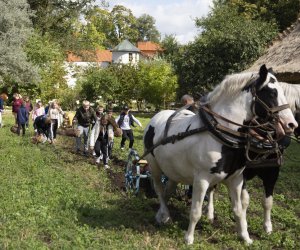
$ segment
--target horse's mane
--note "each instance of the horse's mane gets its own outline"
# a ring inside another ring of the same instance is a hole
[[[293,113],[297,110],[295,109],[300,109],[300,85],[296,84],[291,84],[283,82],[279,82],[279,83],[283,90],[289,105]]]
[[[208,101],[209,103],[213,103],[218,100],[221,96],[225,95],[229,97],[233,97],[237,95],[240,91],[258,77],[258,73],[248,72],[244,72],[242,73],[234,74],[230,75],[227,75],[222,82],[215,87],[208,95]]]

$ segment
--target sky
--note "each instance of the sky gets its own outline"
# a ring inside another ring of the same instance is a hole
[[[194,18],[206,16],[210,10],[210,6],[212,5],[212,0],[107,0],[109,3],[111,8],[115,5],[122,5],[132,10],[134,16],[137,17],[141,16],[143,14],[148,14],[156,19],[156,26],[163,38],[165,34],[169,35],[175,35],[178,42],[182,44],[186,44],[194,39],[195,35],[199,33],[199,32],[195,26]]]

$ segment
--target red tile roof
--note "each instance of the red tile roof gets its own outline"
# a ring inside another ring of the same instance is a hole
[[[67,53],[67,61],[70,62],[99,62],[97,63],[104,62],[112,62],[112,52],[109,50],[96,50],[96,54],[90,51],[82,51],[80,56],[70,52]],[[138,42],[137,44],[137,48],[141,51],[142,55],[146,56],[147,57],[153,57],[157,54],[164,51],[163,50],[159,44],[149,41],[145,41],[147,42]]]
[[[96,50],[96,54],[86,51],[82,52],[83,56],[75,55],[74,53],[70,52],[67,53],[67,61],[70,62],[112,62],[112,52],[109,50]],[[83,57],[85,58],[82,58]]]
[[[158,52],[162,52],[163,50],[158,44],[150,41],[145,41],[147,42],[139,42],[137,43],[137,47],[143,52],[149,51]]]
[[[112,62],[112,52],[109,50],[96,50],[97,61],[100,62]]]

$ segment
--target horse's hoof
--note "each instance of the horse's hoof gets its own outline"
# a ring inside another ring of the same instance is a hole
[[[264,226],[265,233],[266,232],[269,236],[272,232],[272,226]]]
[[[212,224],[214,223],[214,217],[210,218],[208,216],[208,219],[211,225]]]
[[[169,215],[168,215],[157,213],[156,218],[157,223],[160,224],[165,224],[172,221]]]
[[[193,244],[194,240],[194,236],[192,235],[188,235],[186,232],[185,237],[185,242],[188,246],[189,245]]]
[[[247,239],[245,239],[246,246],[247,245],[251,245],[253,242],[253,240],[249,238]]]

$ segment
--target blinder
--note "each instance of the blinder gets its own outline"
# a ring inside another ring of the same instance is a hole
[[[254,84],[252,84],[251,91],[252,95],[251,110],[256,119],[257,115],[257,114],[255,110],[255,106],[258,102],[261,106],[266,111],[267,115],[266,120],[275,122],[279,122],[279,120],[278,113],[283,110],[291,107],[290,106],[289,104],[286,104],[274,107],[269,107],[264,101],[259,98],[256,92],[256,88]]]

